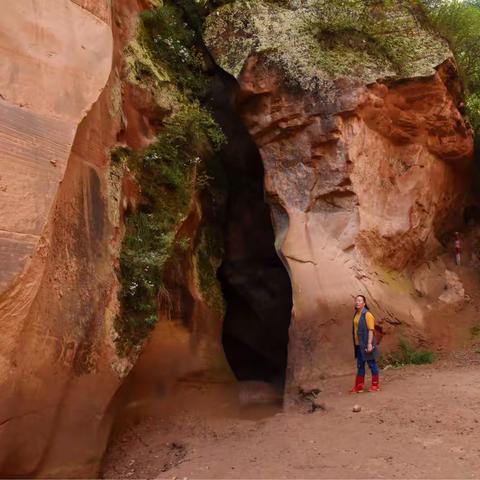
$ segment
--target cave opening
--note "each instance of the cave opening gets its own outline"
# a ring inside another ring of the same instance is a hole
[[[264,381],[282,388],[285,381],[289,333],[292,305],[292,291],[289,275],[275,248],[275,238],[269,207],[265,201],[264,190],[264,170],[260,153],[237,111],[236,100],[238,85],[235,79],[218,67],[210,87],[209,106],[228,140],[221,153],[226,176],[228,195],[223,229],[225,254],[217,275],[226,301],[226,313],[224,318],[222,342],[225,354],[232,370],[239,381]]]

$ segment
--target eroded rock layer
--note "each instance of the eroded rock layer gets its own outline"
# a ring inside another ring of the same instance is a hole
[[[205,75],[208,61],[182,47],[174,53],[193,65],[189,72],[175,70],[163,54],[175,44],[160,35],[174,22],[181,30],[186,24],[178,9],[157,10],[144,18],[143,28],[152,27],[153,33],[138,28],[138,12],[161,2],[145,0],[38,0],[12,3],[2,9],[0,43],[7,60],[0,66],[0,261],[0,319],[3,331],[0,352],[0,474],[4,476],[95,477],[117,407],[124,402],[167,391],[179,379],[194,377],[199,381],[232,379],[221,344],[224,303],[216,276],[223,250],[219,234],[225,192],[214,183],[222,174],[206,168],[208,142],[222,145],[223,137],[196,97],[184,92],[202,88],[194,75]],[[223,334],[250,346],[269,361],[261,379],[276,380],[285,366],[285,345],[288,339],[287,398],[316,385],[322,377],[351,371],[350,325],[353,295],[364,292],[386,330],[399,325],[423,335],[428,329],[425,311],[437,302],[456,306],[466,295],[458,276],[436,258],[440,236],[458,223],[468,185],[472,145],[471,133],[460,113],[461,88],[447,45],[422,27],[416,11],[401,3],[295,1],[287,2],[233,2],[208,17],[205,38],[218,64],[237,79],[236,107],[244,126],[228,110],[216,109],[232,127],[231,143],[223,152],[232,163],[230,219],[225,221],[226,259],[221,273],[226,286],[246,295]],[[261,203],[261,175],[274,224],[276,253],[287,269],[293,291],[292,323],[287,337],[291,290],[271,243],[271,230],[255,237],[255,228],[268,228],[268,211]],[[153,194],[138,167],[152,165],[161,178]],[[159,265],[163,268],[154,285],[147,271]],[[133,300],[126,320],[124,300],[131,292]],[[236,162],[244,162],[242,176],[235,176]],[[269,333],[279,316],[283,330]],[[194,135],[199,124],[211,137]],[[257,365],[238,364],[250,374]],[[147,294],[137,296],[140,278]],[[182,32],[182,41],[191,41],[193,34]],[[178,144],[186,145],[186,155],[178,154]]]
[[[78,457],[71,451],[62,460],[66,473],[93,472],[92,466],[105,439],[98,430],[99,424],[95,419],[109,401],[104,392],[115,388],[118,381],[107,367],[109,354],[104,338],[103,320],[107,313],[113,284],[108,250],[111,234],[106,223],[105,202],[102,196],[103,181],[97,167],[103,163],[104,143],[98,127],[84,124],[77,135],[78,125],[102,92],[110,74],[113,50],[109,14],[101,18],[71,1],[52,1],[16,2],[2,8],[1,43],[6,61],[2,62],[0,79],[1,105],[0,125],[2,204],[0,217],[2,268],[0,284],[0,313],[3,330],[0,366],[0,381],[3,393],[0,405],[0,471],[5,475],[58,474],[56,458],[61,450],[78,448]],[[97,388],[87,372],[96,372],[103,383],[102,391],[88,406],[82,398]],[[81,424],[78,437],[70,434]],[[96,432],[99,445],[90,441]],[[95,106],[97,116],[103,107]],[[102,10],[109,12],[107,1]]]
[[[0,355],[0,475],[11,477],[96,477],[116,412],[137,393],[136,384],[146,385],[144,395],[165,390],[179,378],[194,374],[208,379],[232,378],[221,347],[222,300],[215,274],[220,248],[214,234],[204,225],[211,214],[203,198],[210,177],[196,168],[206,144],[205,138],[197,140],[199,156],[172,168],[170,180],[185,180],[180,193],[167,182],[158,187],[158,194],[171,194],[163,213],[170,231],[156,230],[155,240],[159,238],[170,254],[175,250],[174,260],[168,256],[161,285],[156,283],[154,318],[138,315],[122,331],[125,309],[121,301],[136,284],[137,278],[123,278],[124,240],[145,240],[139,235],[132,235],[125,223],[136,214],[144,195],[139,179],[141,172],[132,170],[119,152],[141,159],[150,145],[164,147],[155,136],[176,113],[191,109],[169,131],[178,136],[186,135],[192,115],[214,131],[215,124],[194,99],[186,100],[175,79],[147,47],[139,19],[140,12],[158,3],[144,0],[93,1],[87,0],[33,1],[27,6],[23,1],[2,10],[2,47],[8,60],[0,67],[0,121],[1,175],[0,254],[4,267],[0,276],[0,317],[3,333]],[[157,324],[140,360],[138,356],[153,325]],[[158,251],[158,263],[165,262],[166,252]]]
[[[274,219],[277,249],[288,268],[293,288],[293,312],[289,349],[289,381],[290,393],[327,375],[343,373],[351,361],[351,341],[349,333],[353,295],[364,293],[384,319],[424,329],[425,306],[414,294],[409,274],[423,259],[435,255],[438,244],[437,236],[460,221],[463,201],[469,180],[469,165],[472,155],[472,134],[458,110],[460,89],[454,67],[442,42],[424,31],[408,9],[401,6],[377,13],[390,28],[388,35],[398,36],[428,37],[429,52],[411,43],[412,52],[403,59],[407,68],[369,48],[364,35],[376,42],[381,33],[362,23],[366,15],[375,13],[365,6],[357,12],[356,25],[342,33],[341,25],[327,43],[322,40],[321,14],[329,15],[321,2],[278,6],[261,2],[249,3],[236,2],[221,9],[209,19],[206,36],[219,64],[237,77],[240,87],[239,106],[243,120],[260,150],[265,168],[265,189]],[[338,16],[348,8],[335,3]],[[330,64],[325,60],[336,57],[341,65]],[[281,21],[290,15],[296,16],[290,24]],[[307,47],[317,39],[317,50]],[[303,45],[295,46],[300,35]],[[360,48],[361,54],[352,56]]]

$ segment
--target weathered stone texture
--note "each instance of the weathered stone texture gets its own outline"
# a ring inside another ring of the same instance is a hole
[[[295,393],[298,385],[308,385],[327,375],[337,374],[351,370],[351,349],[350,326],[354,294],[363,293],[381,318],[398,318],[419,331],[424,328],[425,304],[415,296],[409,273],[424,259],[434,256],[438,246],[437,233],[453,228],[458,221],[469,182],[469,168],[473,151],[472,133],[458,110],[458,84],[454,66],[442,41],[428,33],[403,10],[396,13],[418,38],[429,36],[430,51],[416,50],[414,64],[407,58],[409,68],[388,72],[382,59],[358,56],[358,66],[351,55],[359,47],[354,41],[340,42],[347,63],[342,71],[328,68],[323,57],[338,52],[339,44],[321,46],[315,55],[302,44],[295,48],[299,39],[311,41],[311,24],[322,20],[306,1],[300,7],[278,7],[256,2],[250,6],[237,2],[214,12],[207,24],[206,36],[219,63],[237,78],[240,88],[238,100],[243,120],[260,150],[265,168],[265,188],[275,224],[277,250],[289,270],[293,288],[293,307],[289,349],[289,391]],[[393,25],[399,36],[407,34],[400,21]],[[280,21],[289,16],[297,15],[291,23]],[[250,40],[250,48],[244,48],[246,39]],[[339,26],[336,39],[343,34]],[[358,24],[358,30],[370,28]]]

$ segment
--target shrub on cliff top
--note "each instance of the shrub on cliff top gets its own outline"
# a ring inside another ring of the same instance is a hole
[[[441,33],[449,42],[455,57],[461,77],[463,81],[466,93],[466,108],[467,114],[476,134],[477,150],[480,146],[480,4],[479,0],[463,1],[456,0],[444,1],[433,1],[425,0],[421,2],[427,7],[429,17],[435,29]]]
[[[206,86],[206,80],[204,74],[205,66],[203,57],[198,47],[198,40],[195,32],[187,25],[182,10],[170,3],[166,3],[162,6],[145,11],[140,14],[142,43],[149,53],[154,63],[160,64],[169,74],[174,83],[186,95],[196,97],[204,95]]]

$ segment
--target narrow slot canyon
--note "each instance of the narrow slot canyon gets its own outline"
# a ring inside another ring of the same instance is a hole
[[[292,292],[289,276],[275,249],[275,239],[269,207],[265,201],[263,184],[264,172],[260,153],[236,111],[235,96],[238,87],[234,79],[218,68],[212,84],[210,107],[223,130],[228,140],[222,152],[222,161],[226,172],[228,191],[224,230],[224,259],[218,273],[227,307],[223,323],[222,341],[227,359],[238,381],[252,380],[268,382],[281,389],[284,385],[287,363],[288,335],[292,306]]]
[[[309,0],[33,0],[29,2],[5,2],[0,21],[4,59],[0,92],[0,197],[3,207],[0,217],[0,318],[2,325],[0,427],[0,478],[220,478],[356,478],[366,465],[377,478],[471,478],[480,470],[477,397],[480,372],[480,57],[471,45],[480,45],[480,1],[349,2]],[[371,421],[368,442],[357,441]],[[359,294],[366,297],[365,307],[352,304]]]
[[[173,340],[166,339],[154,331],[135,365],[110,405],[108,417],[114,419],[114,425],[103,463],[102,472],[109,472],[117,460],[119,438],[129,438],[129,431],[143,431],[152,421],[162,429],[170,422],[185,415],[197,414],[222,418],[252,418],[269,417],[278,412],[282,402],[286,376],[289,330],[292,307],[292,291],[289,276],[275,249],[275,238],[269,206],[264,199],[264,172],[260,153],[236,111],[235,98],[237,87],[237,81],[217,67],[212,77],[207,103],[213,115],[222,128],[227,140],[220,153],[225,176],[226,198],[223,215],[224,258],[217,272],[225,304],[221,333],[218,338],[233,376],[224,382],[211,382],[196,373],[202,369],[189,351],[191,346],[186,345],[184,350]],[[170,270],[171,280],[172,318],[179,318],[186,324],[192,315],[194,301],[187,288],[189,265],[181,262]],[[204,214],[211,222],[213,215],[207,205]],[[183,305],[182,311],[176,311],[178,305]]]
[[[290,320],[292,308],[292,291],[289,276],[275,249],[275,239],[269,205],[265,202],[263,185],[264,172],[260,153],[236,111],[235,97],[238,86],[236,80],[215,66],[206,103],[225,134],[227,140],[219,154],[223,170],[226,201],[221,213],[215,212],[208,194],[201,199],[204,220],[207,224],[224,222],[219,227],[223,234],[223,260],[216,274],[221,286],[225,307],[225,312],[217,339],[234,376],[215,386],[202,376],[202,368],[191,344],[182,344],[168,329],[169,322],[161,321],[160,326],[154,330],[135,364],[109,407],[107,418],[113,419],[114,428],[109,445],[115,445],[118,437],[128,430],[130,425],[145,421],[149,418],[162,418],[198,408],[210,415],[217,407],[216,402],[224,399],[226,406],[224,415],[242,415],[242,409],[257,403],[269,405],[266,409],[268,415],[275,413],[283,398],[287,360]],[[186,258],[168,268],[169,312],[172,321],[178,320],[186,328],[196,314],[195,301],[188,287],[192,268]],[[242,391],[246,391],[247,399],[239,400]],[[189,385],[195,385],[196,392],[192,394]],[[106,465],[111,462],[107,448]],[[197,328],[207,330],[205,322]]]

